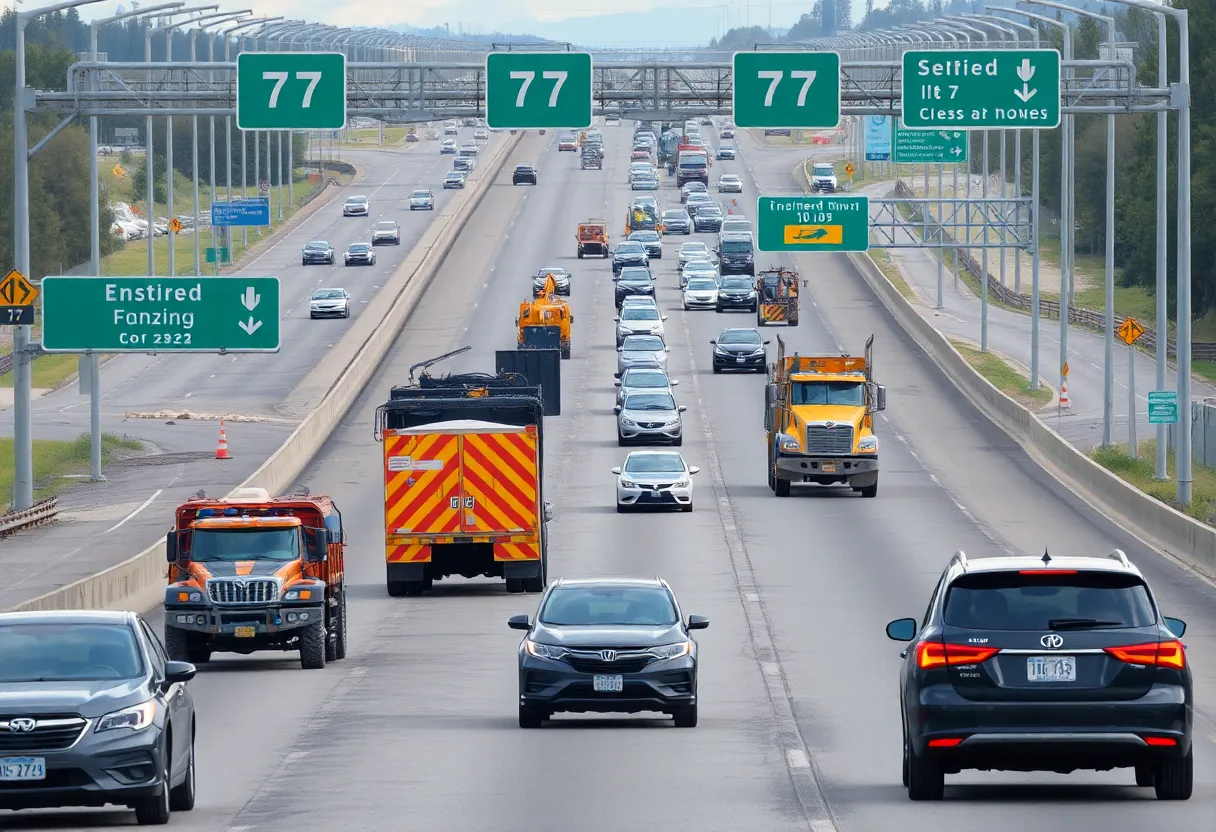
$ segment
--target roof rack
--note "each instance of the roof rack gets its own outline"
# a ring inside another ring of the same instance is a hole
[[[960,549],[955,552],[951,559],[950,564],[958,563],[964,570],[968,568],[968,559],[964,551]]]
[[[1117,548],[1108,553],[1106,557],[1118,561],[1125,567],[1132,568],[1132,564],[1131,564],[1123,550]]]

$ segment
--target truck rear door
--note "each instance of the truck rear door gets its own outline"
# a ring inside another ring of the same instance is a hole
[[[476,535],[529,532],[537,527],[539,452],[536,428],[531,426],[517,428],[499,425],[493,430],[480,430],[463,433],[461,437],[463,459],[460,524],[463,533]]]
[[[415,429],[408,431],[386,430],[384,434],[385,518],[386,534],[459,534],[461,513],[460,435],[452,432],[425,433]]]

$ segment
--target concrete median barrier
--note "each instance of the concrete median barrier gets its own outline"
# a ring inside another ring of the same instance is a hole
[[[982,377],[938,330],[931,325],[883,274],[868,254],[847,254],[849,261],[901,327],[926,353],[960,392],[1000,429],[1016,441],[1048,474],[1093,506],[1115,524],[1147,545],[1183,560],[1203,573],[1216,575],[1216,531],[1126,483],[1068,443],[1031,412]],[[805,166],[798,165],[798,182],[809,192]]]
[[[480,176],[468,188],[454,195],[390,279],[322,362],[296,389],[296,399],[316,401],[290,437],[241,486],[261,486],[276,494],[288,490],[322,446],[376,370],[461,232],[499,175],[524,133],[504,140],[480,168]],[[167,570],[163,538],[137,555],[102,572],[16,606],[9,611],[65,609],[146,609],[162,601]]]

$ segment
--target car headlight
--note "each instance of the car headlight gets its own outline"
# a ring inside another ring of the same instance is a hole
[[[674,484],[674,487],[679,488],[684,488],[689,487],[690,481],[686,479],[681,479]]]
[[[720,345],[716,345],[715,348],[715,353],[719,355],[730,356],[731,354],[730,352]]]
[[[861,438],[858,443],[857,447],[858,451],[877,451],[877,436],[870,435]]]
[[[620,479],[619,485],[624,488],[638,488],[637,484],[631,480],[625,479]]]
[[[632,420],[627,418],[621,418],[621,424],[626,427],[637,427],[636,423]]]
[[[800,446],[798,440],[794,437],[787,434],[780,434],[778,440],[780,449],[784,451],[800,451]]]
[[[177,592],[177,601],[185,603],[198,603],[202,601],[203,596],[198,590],[188,589]]]
[[[100,732],[125,728],[135,731],[140,731],[152,725],[156,714],[157,704],[155,700],[149,700],[138,705],[107,714],[98,721],[95,731]]]
[[[692,649],[692,641],[684,641],[672,644],[663,645],[653,648],[648,651],[651,655],[660,660],[669,660],[689,655]]]
[[[295,587],[283,593],[282,599],[285,601],[290,601],[313,600],[313,593],[319,589],[314,586]]]
[[[565,657],[568,652],[565,648],[549,645],[542,644],[529,640],[525,640],[524,644],[527,652],[534,657],[544,658],[552,660],[559,660]]]

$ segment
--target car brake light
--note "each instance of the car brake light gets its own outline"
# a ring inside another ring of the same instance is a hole
[[[961,744],[963,738],[938,738],[936,739],[931,739],[928,743],[928,747],[942,747],[951,748],[956,747]]]
[[[1078,570],[1054,569],[1029,569],[1025,570],[1019,570],[1019,575],[1076,575]]]
[[[1145,743],[1150,746],[1164,747],[1177,745],[1177,741],[1175,739],[1166,737],[1157,737],[1147,736],[1143,738]]]
[[[1131,664],[1152,665],[1182,670],[1186,665],[1184,645],[1177,640],[1159,642],[1104,648],[1107,653],[1120,661]]]
[[[944,644],[940,642],[926,641],[919,643],[916,648],[916,659],[918,667],[925,669],[948,666],[978,664],[986,661],[999,652],[999,648],[979,647],[968,645]]]

